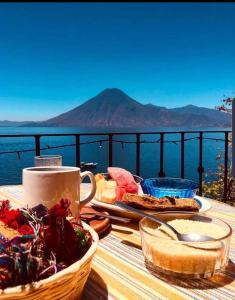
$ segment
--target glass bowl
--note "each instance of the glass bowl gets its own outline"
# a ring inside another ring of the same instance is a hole
[[[216,238],[215,240],[206,242],[185,242],[172,238],[171,235],[165,233],[160,228],[161,225],[146,218],[143,218],[139,223],[141,238],[142,250],[144,255],[147,268],[155,272],[159,272],[168,275],[183,278],[207,278],[224,270],[228,262],[229,256],[230,241],[232,233],[231,227],[226,223],[219,219],[206,216],[202,214],[193,214],[178,212],[171,213],[160,213],[156,214],[157,217],[166,222],[174,220],[188,220],[204,222],[207,229],[210,227],[210,236]],[[196,223],[197,233],[199,233],[201,225],[205,230],[203,223],[200,224]],[[185,227],[179,231],[186,233]],[[196,230],[188,229],[191,232]]]
[[[41,156],[36,156],[34,157],[35,167],[48,166],[62,166],[62,156],[60,155],[39,155]]]
[[[193,181],[185,179],[179,178],[148,178],[140,182],[142,189],[144,194],[148,194],[158,198],[166,196],[172,196],[182,198],[192,198],[195,196],[198,185]]]

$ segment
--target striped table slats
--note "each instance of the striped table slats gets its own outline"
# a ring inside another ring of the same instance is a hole
[[[184,280],[166,277],[146,268],[141,248],[140,235],[138,229],[138,224],[131,223],[123,225],[112,225],[112,231],[106,236],[99,241],[99,245],[92,264],[92,269],[84,291],[83,300],[95,300],[116,299],[121,300],[128,299],[132,300],[165,299],[169,299],[176,300],[180,299],[209,300],[235,300],[235,239],[234,232],[232,238],[229,264],[224,272],[209,279],[191,280]],[[210,199],[212,207],[207,213],[208,215],[220,218],[230,224],[235,232],[235,208]],[[17,206],[21,206],[22,202],[22,186],[0,186],[0,199],[8,199]]]

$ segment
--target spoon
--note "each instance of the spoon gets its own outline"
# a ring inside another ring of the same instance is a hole
[[[137,209],[125,204],[125,203],[118,201],[114,204],[121,208],[128,210],[142,216],[147,218],[153,221],[161,224],[166,226],[172,231],[175,233],[179,241],[193,242],[197,242],[214,241],[215,239],[209,236],[205,235],[201,235],[196,233],[182,234],[178,232],[175,228],[152,215],[146,213],[141,210]]]
[[[79,215],[84,218],[86,218],[84,217],[90,215],[97,216],[111,219],[125,223],[129,223],[131,220],[131,219],[120,217],[108,215],[102,213],[96,212],[95,213],[91,212],[86,212],[88,213],[83,213]]]

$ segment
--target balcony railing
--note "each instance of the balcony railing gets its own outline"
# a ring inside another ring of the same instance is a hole
[[[87,133],[76,133],[38,134],[18,134],[0,135],[0,138],[34,137],[35,145],[34,149],[21,150],[17,151],[8,151],[0,152],[0,156],[2,154],[17,153],[18,155],[22,152],[34,151],[37,156],[41,155],[41,150],[45,150],[49,148],[42,148],[41,145],[41,137],[63,137],[67,136],[74,137],[75,141],[74,144],[51,147],[50,148],[57,148],[69,146],[76,146],[76,155],[75,159],[77,167],[80,167],[80,150],[81,144],[86,144],[81,142],[81,137],[98,136],[104,136],[107,138],[101,141],[108,142],[108,162],[109,166],[113,166],[113,144],[116,142],[124,142],[115,139],[115,136],[135,136],[135,142],[130,143],[135,143],[136,159],[135,164],[136,174],[140,176],[140,165],[141,161],[140,156],[141,144],[144,143],[140,138],[147,135],[156,135],[160,138],[156,142],[160,144],[159,159],[159,171],[157,175],[160,177],[165,177],[164,164],[165,160],[164,151],[164,146],[167,141],[165,140],[165,136],[170,134],[180,134],[180,139],[176,141],[180,143],[180,177],[185,178],[185,142],[191,139],[199,139],[199,159],[197,167],[199,188],[199,195],[202,195],[202,188],[204,168],[203,163],[203,141],[207,139],[219,141],[224,141],[224,178],[223,199],[225,202],[228,190],[228,161],[229,139],[229,134],[231,131],[224,130],[224,131],[212,131],[169,131],[159,132],[155,131],[151,132],[121,132]],[[204,137],[206,133],[214,134],[216,135],[223,134],[223,139],[217,137],[213,138]],[[186,138],[190,134],[195,134],[198,136],[191,138]]]

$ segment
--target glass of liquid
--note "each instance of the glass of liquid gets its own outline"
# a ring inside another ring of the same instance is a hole
[[[35,167],[50,166],[62,166],[62,156],[58,155],[41,155],[39,156],[35,156],[34,160],[35,164]]]

